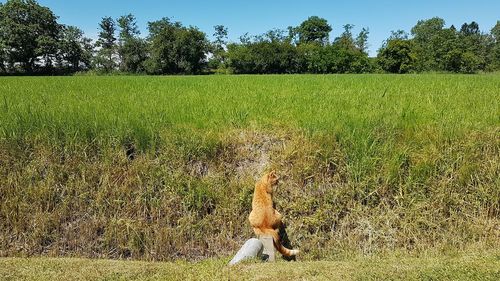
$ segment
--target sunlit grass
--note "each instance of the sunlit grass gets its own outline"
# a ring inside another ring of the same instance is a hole
[[[113,139],[135,138],[144,148],[150,146],[163,130],[190,128],[201,130],[223,131],[235,127],[245,127],[252,123],[262,126],[278,125],[302,128],[311,132],[326,132],[337,135],[341,139],[361,139],[371,135],[378,128],[391,132],[406,131],[414,132],[426,127],[431,127],[444,134],[461,135],[470,130],[478,130],[499,125],[500,75],[469,76],[449,75],[425,75],[403,76],[377,75],[314,75],[292,76],[230,76],[190,77],[44,77],[0,78],[0,96],[2,103],[0,114],[0,138],[13,139],[27,137],[40,137],[52,141],[69,143],[96,140],[108,142]]]
[[[368,257],[354,257],[327,261],[307,262],[287,262],[279,261],[275,263],[248,262],[232,267],[227,266],[228,259],[209,260],[197,263],[178,262],[170,263],[73,259],[48,259],[44,258],[28,259],[0,259],[0,275],[5,280],[142,280],[406,280],[498,280],[500,276],[500,261],[498,253],[492,252],[470,252],[452,255],[423,255],[418,257],[406,255],[374,256]]]
[[[251,207],[252,188],[256,179],[269,169],[276,169],[283,178],[274,202],[287,220],[291,242],[302,250],[304,260],[316,260],[346,252],[369,254],[401,249],[416,253],[430,249],[463,249],[475,242],[485,248],[499,246],[500,182],[500,75],[324,75],[148,77],[0,77],[0,256],[34,255],[171,260],[182,258],[193,260],[231,255],[252,233],[246,219]]]

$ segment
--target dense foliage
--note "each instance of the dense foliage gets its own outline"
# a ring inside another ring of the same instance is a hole
[[[202,71],[205,63],[205,58],[208,46],[208,42],[204,33],[193,27],[185,27],[179,22],[172,23],[167,17],[161,20],[149,23],[149,36],[147,40],[149,47],[149,56],[145,63],[147,73],[154,74],[161,74],[198,73]]]
[[[215,26],[214,41],[210,42],[206,34],[195,27],[187,27],[178,22],[172,22],[167,18],[148,23],[149,35],[141,37],[135,17],[131,14],[115,19],[105,16],[99,24],[99,36],[95,43],[85,37],[82,31],[76,27],[63,25],[57,22],[57,17],[49,8],[41,6],[34,0],[7,0],[4,5],[0,3],[0,74],[32,74],[71,73],[90,70],[102,73],[189,74],[212,73],[243,73],[260,74],[283,73],[357,73],[380,72],[401,73],[439,71],[465,73],[500,70],[500,20],[489,33],[482,32],[476,22],[464,23],[459,30],[454,26],[446,27],[444,19],[436,18],[419,21],[411,30],[411,36],[403,31],[393,32],[380,49],[376,58],[369,58],[367,50],[368,29],[364,27],[356,37],[352,33],[353,25],[347,24],[339,37],[329,40],[333,29],[326,19],[315,16],[310,17],[295,27],[291,26],[285,30],[273,29],[261,35],[253,36],[246,34],[240,37],[240,42],[227,43],[228,29],[222,25]]]

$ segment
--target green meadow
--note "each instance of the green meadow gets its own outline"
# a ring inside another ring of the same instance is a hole
[[[178,261],[197,261],[209,258],[228,258],[253,234],[247,222],[255,180],[272,168],[282,176],[275,198],[277,208],[284,216],[291,244],[303,251],[300,261],[315,261],[353,255],[381,255],[398,251],[414,256],[430,250],[443,253],[468,249],[488,249],[500,246],[500,78],[499,74],[471,75],[426,74],[422,75],[327,75],[147,77],[140,76],[0,77],[0,257],[65,257]]]
[[[132,137],[142,149],[152,146],[163,132],[188,129],[203,133],[210,132],[223,132],[236,128],[246,128],[252,125],[262,128],[277,126],[298,129],[311,133],[323,133],[334,135],[339,139],[359,142],[368,141],[377,129],[389,133],[401,133],[416,134],[430,128],[435,130],[434,135],[456,136],[499,126],[499,98],[500,76],[494,74],[477,76],[443,75],[410,75],[406,76],[374,75],[237,76],[149,77],[31,77],[1,78],[0,94],[2,99],[1,124],[1,137],[8,140],[35,137],[52,142],[74,143],[96,141],[113,142]]]

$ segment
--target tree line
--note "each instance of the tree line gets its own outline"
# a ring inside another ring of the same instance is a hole
[[[371,73],[375,72],[404,73],[439,71],[462,73],[471,73],[500,70],[500,20],[488,33],[482,32],[476,22],[465,23],[458,29],[454,26],[446,27],[444,19],[436,18],[419,21],[408,33],[402,30],[394,31],[379,49],[376,57],[369,57],[367,49],[369,29],[364,27],[359,34],[353,34],[353,25],[344,25],[341,35],[331,40],[329,36],[333,28],[325,19],[315,16],[310,17],[297,26],[284,29],[274,29],[257,36],[242,35],[237,42],[228,42],[228,29],[221,25],[215,26],[212,41],[196,27],[184,25],[166,18],[148,23],[148,36],[141,36],[135,17],[130,14],[118,18],[104,17],[100,23],[98,39],[94,42],[85,36],[83,31],[77,27],[60,24],[57,17],[49,8],[41,6],[34,0],[9,0],[0,5],[0,74],[68,74],[85,71],[93,71],[99,73],[178,74],[232,73],[238,74],[305,73]]]

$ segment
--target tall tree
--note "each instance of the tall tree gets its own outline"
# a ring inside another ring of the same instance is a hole
[[[366,54],[368,47],[368,41],[369,29],[367,28],[362,28],[362,29],[356,38],[355,43],[357,48],[363,52],[365,52]]]
[[[367,53],[362,50],[356,45],[356,40],[353,38],[352,31],[355,25],[347,24],[342,27],[344,27],[344,31],[341,36],[335,39],[333,45],[335,47],[336,53],[334,66],[331,72],[340,73],[360,73],[369,71],[370,65]]]
[[[445,23],[443,19],[436,17],[426,20],[420,20],[411,30],[412,35],[414,36],[415,48],[415,53],[417,57],[416,67],[417,67],[419,71],[439,70],[443,55],[440,51],[443,40],[441,31],[443,30]]]
[[[120,17],[116,20],[120,29],[119,35],[118,52],[120,60],[120,70],[126,72],[136,73],[144,71],[144,63],[147,53],[145,41],[139,37],[140,34],[135,17],[131,14]]]
[[[494,39],[496,43],[500,43],[500,21],[497,21],[496,25],[492,28],[491,33],[491,34]]]
[[[209,51],[210,45],[205,33],[201,32],[198,28],[190,26],[191,27],[184,27],[178,30],[177,35],[177,39],[174,46],[174,50],[177,54],[176,61],[179,69],[181,73],[192,74],[196,74],[202,72],[202,71],[206,65],[206,55]]]
[[[116,57],[116,39],[115,35],[116,29],[114,20],[110,17],[104,17],[98,26],[100,30],[98,39],[95,45],[99,48],[96,58],[96,63],[97,67],[107,72],[114,70],[116,66],[115,55]]]
[[[436,17],[426,20],[419,20],[415,26],[411,30],[411,32],[414,36],[416,41],[423,42],[428,42],[432,40],[434,36],[440,32],[444,28],[445,22],[443,19]]]
[[[119,42],[123,42],[127,39],[133,38],[139,36],[140,32],[137,25],[136,18],[131,14],[130,14],[119,17],[117,20],[118,25],[120,29],[119,34]]]
[[[210,68],[217,68],[224,64],[227,44],[228,34],[228,30],[225,26],[221,25],[215,25],[214,28],[214,35],[215,39],[212,43],[212,53],[213,57],[210,61]]]
[[[262,35],[259,37],[261,37],[259,41],[279,42],[283,42],[288,40],[288,35],[287,35],[285,30],[275,28],[268,31]]]
[[[411,71],[413,67],[415,60],[415,56],[412,49],[412,41],[408,40],[406,36],[402,36],[401,37],[402,33],[393,33],[390,38],[387,40],[379,51],[377,58],[377,61],[381,68],[385,71],[393,73],[407,73]]]
[[[391,35],[390,36],[385,43],[389,41],[398,39],[401,40],[408,40],[409,35],[406,31],[402,30],[398,30],[394,31],[391,31]]]
[[[57,18],[49,8],[41,6],[35,0],[9,0],[0,6],[0,40],[4,46],[4,55],[11,64],[19,63],[26,73],[32,73],[39,62],[46,67],[50,67],[57,52],[57,48],[61,26],[57,22]]]
[[[475,21],[468,23],[464,23],[461,28],[456,37],[456,47],[453,52],[460,64],[458,72],[473,73],[485,69],[488,63],[489,58],[493,48],[493,42],[491,37],[481,33],[479,26]]]
[[[148,23],[149,34],[148,39],[150,56],[145,63],[147,72],[153,74],[169,74],[178,72],[173,50],[174,48],[174,43],[176,39],[176,30],[182,26],[179,22],[172,23],[169,18],[164,18],[160,20]]]
[[[329,40],[329,34],[332,30],[332,27],[328,23],[326,19],[315,16],[312,16],[303,22],[296,28],[296,32],[299,38],[299,43],[309,43],[314,42],[323,45],[327,44]]]
[[[215,48],[220,51],[223,51],[227,43],[228,35],[228,28],[222,25],[217,25],[215,26],[214,27],[214,32],[213,36],[215,37],[214,44]]]
[[[69,68],[74,72],[91,68],[91,61],[93,53],[93,48],[92,44],[91,39],[84,37],[83,31],[78,28],[74,26],[64,26],[62,33],[60,44],[60,54],[65,63],[67,63]]]
[[[6,73],[7,71],[7,60],[6,55],[5,48],[2,42],[0,40],[0,73]]]
[[[491,32],[491,36],[493,40],[493,49],[490,55],[490,69],[495,70],[500,70],[500,21],[497,21],[496,25],[492,28]]]
[[[470,24],[464,23],[461,28],[460,33],[467,36],[473,35],[477,35],[480,33],[479,26],[475,21],[472,21]]]
[[[7,50],[5,44],[3,40],[4,36],[3,37],[0,33],[0,73],[6,73],[7,71]],[[0,3],[0,10],[2,10],[2,3]],[[0,31],[2,30],[0,27]]]
[[[148,73],[157,74],[175,74],[179,73],[190,74],[200,73],[203,69],[205,65],[206,55],[209,50],[209,43],[205,34],[194,27],[185,27],[179,22],[171,22],[169,18],[164,18],[161,20],[149,23],[149,34],[148,38],[149,48],[149,57],[146,62],[146,69]]]

